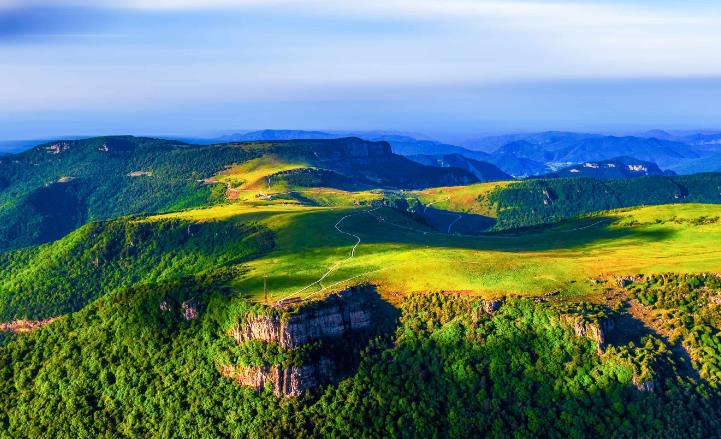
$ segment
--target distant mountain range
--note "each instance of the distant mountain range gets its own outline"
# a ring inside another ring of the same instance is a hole
[[[466,142],[461,146],[448,145],[425,140],[413,142],[413,138],[403,138],[402,143],[396,144],[393,139],[387,139],[397,153],[408,155],[460,154],[465,157],[494,164],[504,172],[517,177],[525,177],[552,173],[584,163],[610,161],[620,157],[649,164],[642,167],[670,170],[680,174],[721,171],[721,133],[697,133],[676,135],[660,130],[655,130],[636,136],[614,136],[595,134],[551,131],[547,132],[487,137]],[[437,152],[441,147],[443,152]]]
[[[217,142],[262,140],[267,141],[292,138],[304,139],[315,138],[335,138],[351,134],[371,141],[385,141],[390,144],[394,153],[410,157],[421,156],[459,156],[499,168],[502,172],[515,177],[525,177],[548,174],[581,163],[609,160],[619,157],[630,157],[636,160],[652,163],[666,169],[683,166],[708,154],[707,150],[679,140],[675,136],[658,130],[648,133],[659,137],[623,136],[610,136],[598,134],[555,131],[487,137],[466,142],[464,147],[426,139],[419,139],[407,135],[370,132],[344,132],[340,133],[316,131],[278,130],[263,130],[230,135],[213,140]],[[717,138],[710,134],[682,137],[690,142],[713,142]],[[696,169],[707,170],[701,162],[686,165]]]
[[[280,130],[267,129],[263,130],[255,131],[244,133],[237,133],[223,136],[213,139],[214,143],[222,143],[244,141],[269,141],[305,139],[333,139],[347,136],[342,136],[325,132],[317,131],[291,130]]]
[[[617,179],[632,178],[652,175],[657,176],[666,175],[670,176],[676,174],[672,171],[662,171],[655,163],[638,160],[630,157],[619,157],[614,159],[591,162],[587,162],[559,169],[551,173],[541,176],[545,178],[558,178],[581,177],[601,179]]]
[[[495,166],[503,173],[519,178],[557,173],[561,170],[583,163],[608,161],[620,157],[627,157],[639,161],[655,164],[662,170],[671,170],[681,174],[721,171],[721,132],[699,132],[673,133],[662,130],[653,130],[630,136],[616,136],[588,133],[553,131],[513,134],[476,138],[455,145],[396,132],[370,131],[322,131],[265,129],[256,131],[234,133],[214,138],[176,138],[187,143],[204,145],[234,142],[264,141],[269,142],[286,140],[335,139],[346,137],[357,137],[371,141],[384,141],[389,143],[394,153],[409,157],[422,156],[454,156],[454,163],[459,163],[459,157],[485,163],[484,167]],[[38,141],[0,142],[0,155],[20,151],[38,143]],[[446,163],[450,157],[445,160],[441,158],[440,163]],[[468,162],[460,167],[466,169]]]
[[[462,169],[469,172],[481,181],[492,181],[509,180],[514,177],[504,172],[496,166],[490,163],[467,158],[460,154],[448,154],[446,155],[412,155],[407,157],[410,159],[427,166]]]
[[[605,160],[620,156],[629,156],[637,159],[654,162],[660,166],[665,167],[671,166],[687,159],[695,159],[701,157],[700,153],[687,144],[653,138],[603,136],[590,138],[569,140],[565,139],[554,142],[538,144],[527,141],[518,141],[507,144],[498,149],[497,153],[512,154],[516,156],[530,159],[548,164],[559,163],[569,163],[573,164],[591,161]]]
[[[553,131],[545,131],[547,132],[507,134],[470,139],[462,143],[462,146],[472,150],[480,150],[491,153],[497,152],[499,148],[514,142],[523,141],[533,144],[540,145],[547,145],[562,142],[570,142],[579,141],[591,138],[602,137],[604,135],[597,134]]]

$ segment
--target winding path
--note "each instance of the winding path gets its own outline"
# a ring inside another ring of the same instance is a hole
[[[369,210],[346,215],[341,218],[333,227],[340,233],[355,238],[356,241],[352,248],[349,256],[343,260],[335,262],[319,279],[301,289],[289,294],[281,299],[281,301],[302,293],[315,285],[319,285],[323,280],[345,263],[355,257],[355,253],[357,248],[362,241],[358,235],[345,231],[340,228],[341,223],[350,217],[367,214],[376,210],[380,209],[381,205],[376,208]],[[313,292],[302,299],[305,300],[323,290],[325,289],[321,288],[320,290]]]
[[[375,218],[378,222],[420,233],[429,234],[446,235],[442,233],[438,233],[422,231],[388,221],[377,215],[372,213],[384,206],[378,206],[372,209],[345,215],[336,222],[334,226],[337,232],[356,239],[356,243],[352,246],[350,254],[347,258],[335,262],[319,279],[308,285],[298,290],[283,297],[279,301],[285,300],[302,293],[315,285],[319,285],[332,273],[344,264],[355,257],[356,250],[362,241],[360,236],[341,229],[341,224],[347,219],[351,217],[367,214]],[[373,270],[339,281],[327,286],[310,293],[300,299],[303,301],[308,300],[309,298],[333,287],[351,280],[386,269],[390,267],[383,267],[385,268]],[[458,221],[462,219],[462,215],[452,212],[439,212],[440,214],[453,215],[457,217],[448,225],[447,234],[451,234],[452,228]],[[607,218],[585,226],[569,230],[574,231],[583,230],[603,223],[612,221],[613,219]],[[424,215],[426,208],[437,202],[427,204],[424,209]]]
[[[462,215],[458,214],[454,214],[457,216],[449,225],[447,231],[448,234],[450,234],[452,228],[455,223],[462,219]],[[449,214],[451,214],[450,212]]]
[[[614,218],[607,218],[600,220],[589,225],[572,229],[568,231],[575,231],[584,230],[600,224],[606,222],[612,222]]]
[[[438,210],[436,214],[441,215],[453,215],[456,217],[449,223],[447,230],[447,234],[450,234],[453,226],[457,222],[462,219],[462,215],[454,212],[447,212]],[[434,204],[439,203],[445,201],[450,201],[450,197],[446,198],[447,199],[432,202],[424,206],[423,215],[425,216],[427,212],[428,207],[432,206]]]

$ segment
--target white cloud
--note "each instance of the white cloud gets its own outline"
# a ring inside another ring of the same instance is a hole
[[[265,21],[259,29],[219,29],[206,22],[188,32],[182,26],[170,31],[183,34],[184,39],[174,40],[178,35],[153,34],[139,43],[110,41],[86,47],[78,41],[64,46],[47,43],[0,49],[1,64],[0,81],[18,93],[7,92],[0,100],[7,104],[28,107],[69,102],[67,95],[90,101],[158,99],[194,95],[200,100],[227,96],[240,99],[273,94],[283,97],[302,90],[322,90],[325,85],[351,90],[366,87],[442,85],[577,79],[647,77],[721,76],[721,18],[718,11],[696,7],[677,6],[671,10],[654,4],[583,3],[463,0],[203,0],[22,0],[22,5],[88,6],[148,10],[233,8],[263,11]],[[350,34],[331,29],[320,35],[312,29],[319,19],[334,22],[383,20],[383,27],[418,23],[420,30],[410,33],[386,34],[373,27]],[[221,41],[202,39],[208,28],[222,35]],[[186,39],[189,32],[201,44],[195,47]],[[275,16],[282,17],[280,26],[272,26]],[[297,21],[287,25],[287,16],[297,16]],[[218,76],[217,72],[233,72],[232,76]],[[0,0],[0,5],[10,6],[9,0]],[[123,33],[124,28],[107,31]]]

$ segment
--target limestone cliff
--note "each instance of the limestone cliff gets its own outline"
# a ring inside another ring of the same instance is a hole
[[[230,335],[239,343],[254,340],[259,340],[272,343],[278,343],[283,349],[291,349],[320,339],[340,337],[349,332],[368,329],[371,325],[371,313],[369,301],[361,295],[355,295],[350,291],[340,295],[333,295],[324,301],[311,306],[301,308],[285,316],[259,316],[251,318],[231,330]]]
[[[311,388],[337,380],[347,369],[349,349],[354,345],[350,334],[359,333],[371,329],[373,321],[374,298],[360,287],[327,297],[324,301],[307,304],[291,303],[289,307],[277,306],[272,315],[262,315],[250,317],[230,330],[229,334],[239,344],[255,341],[278,344],[283,350],[290,350],[321,340],[328,350],[322,354],[313,356],[303,364],[286,366],[273,364],[254,367],[227,365],[221,366],[221,374],[258,391],[270,386],[277,396],[298,396]],[[360,339],[368,337],[369,332],[365,332]],[[328,343],[334,344],[334,348],[327,348]]]
[[[602,352],[606,345],[606,339],[609,331],[613,329],[614,325],[614,321],[610,319],[604,319],[596,321],[589,321],[579,317],[574,324],[574,331],[578,337],[586,337],[596,342],[598,347],[597,349],[599,354]]]
[[[275,395],[279,397],[286,396],[300,396],[306,391],[319,385],[331,382],[335,377],[335,368],[331,360],[322,356],[318,362],[296,366],[283,367],[279,365],[267,365],[259,367],[244,367],[224,366],[220,372],[225,376],[235,380],[242,385],[249,387],[259,392],[267,386],[271,387]]]

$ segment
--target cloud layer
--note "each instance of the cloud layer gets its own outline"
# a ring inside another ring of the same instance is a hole
[[[54,111],[75,112],[130,111],[135,108],[163,110],[175,106],[197,107],[260,102],[314,105],[322,115],[324,107],[338,115],[340,107],[376,99],[390,105],[473,120],[473,89],[522,90],[525,84],[568,84],[575,82],[633,81],[674,79],[674,84],[697,82],[721,76],[721,11],[713,3],[489,1],[477,0],[366,0],[357,2],[281,0],[92,0],[0,0],[0,123]],[[519,114],[525,114],[520,124],[533,120],[533,112],[499,105],[499,119],[513,120]],[[571,87],[557,87],[558,101],[565,101]],[[424,95],[433,97],[436,107],[430,110],[424,107]],[[459,100],[468,114],[450,111]],[[549,112],[540,108],[535,118],[540,122]],[[579,109],[566,108],[568,119]],[[715,120],[710,111],[703,123]],[[644,108],[630,101],[628,108]]]

